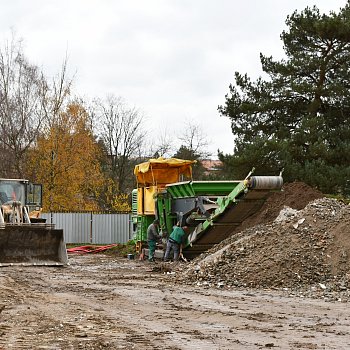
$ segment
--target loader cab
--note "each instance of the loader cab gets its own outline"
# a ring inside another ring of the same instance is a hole
[[[0,198],[1,204],[4,204],[9,202],[16,201],[20,202],[23,204],[25,203],[25,199],[26,195],[25,186],[23,182],[23,180],[7,179],[0,179]]]
[[[39,210],[42,206],[42,185],[40,184],[27,183],[26,186],[26,202],[25,202],[27,206],[34,207],[35,210]]]
[[[31,210],[40,210],[42,206],[42,184],[31,184],[28,180],[22,179],[6,179],[0,178],[0,205],[10,202],[15,201],[20,202],[23,206],[27,206]]]

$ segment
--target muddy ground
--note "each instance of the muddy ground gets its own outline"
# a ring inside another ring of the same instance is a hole
[[[350,205],[323,198],[322,193],[302,183],[292,183],[285,185],[283,191],[272,194],[258,213],[251,217],[225,241],[191,262],[178,264],[129,260],[121,256],[100,254],[70,255],[69,266],[63,268],[43,267],[0,267],[0,350],[17,349],[202,349],[327,349],[350,349]]]
[[[0,349],[192,349],[333,349],[350,349],[350,310],[348,303],[285,295],[279,291],[270,289],[226,288],[209,288],[204,286],[176,285],[174,275],[156,268],[164,265],[98,254],[94,255],[70,256],[70,266],[63,268],[41,267],[5,267],[0,269]]]

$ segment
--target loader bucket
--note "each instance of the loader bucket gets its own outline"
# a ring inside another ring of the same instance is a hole
[[[58,266],[66,265],[68,262],[67,252],[62,229],[54,229],[52,226],[43,224],[25,225],[9,225],[7,224],[0,229],[0,266],[23,265],[35,265]]]

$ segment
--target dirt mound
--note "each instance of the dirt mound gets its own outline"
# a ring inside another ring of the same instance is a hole
[[[350,206],[335,200],[324,198],[315,199],[302,209],[307,200],[323,196],[317,191],[311,190],[308,186],[298,183],[294,183],[286,186],[284,192],[280,194],[276,193],[268,201],[254,219],[265,223],[254,226],[235,234],[191,263],[177,278],[186,283],[211,286],[232,287],[274,288],[306,294],[312,296],[346,300],[350,300]],[[275,221],[269,222],[272,217]]]
[[[269,223],[276,219],[280,212],[285,207],[289,207],[298,210],[302,209],[310,202],[316,199],[325,197],[320,191],[319,191],[302,182],[285,183],[281,191],[273,192],[263,205],[259,211],[244,221],[231,234],[235,236],[239,232],[258,225]],[[200,260],[209,255],[223,248],[227,244],[226,242],[231,239],[229,238],[216,245],[211,249],[202,254],[194,261]]]
[[[324,197],[324,195],[319,191],[302,182],[294,182],[292,183],[287,183],[283,186],[282,191],[272,193],[270,197],[266,201],[260,211],[243,222],[239,229],[242,230],[256,225],[273,221],[278,215],[284,206],[299,210],[303,209],[308,203],[316,199]]]

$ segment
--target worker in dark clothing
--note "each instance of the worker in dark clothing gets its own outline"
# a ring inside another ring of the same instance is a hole
[[[168,239],[166,250],[164,257],[164,261],[168,261],[169,259],[170,253],[172,249],[174,253],[174,261],[178,261],[179,259],[180,254],[182,254],[182,247],[186,237],[187,226],[179,227],[181,226],[174,226],[174,228]]]
[[[160,239],[159,232],[159,222],[156,218],[156,221],[155,219],[151,225],[150,224],[147,230],[147,238],[149,250],[149,255],[148,260],[153,262],[154,260],[154,255],[157,241]]]

